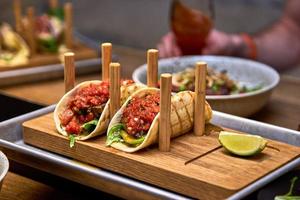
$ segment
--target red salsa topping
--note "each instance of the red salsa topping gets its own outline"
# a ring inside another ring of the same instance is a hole
[[[121,122],[125,125],[125,129],[128,134],[133,136],[138,137],[146,133],[149,129],[156,115],[158,114],[159,110],[160,94],[158,93],[154,93],[156,94],[148,94],[147,96],[143,97],[133,97],[124,110]]]
[[[92,83],[85,87],[77,90],[75,94],[69,101],[66,109],[60,116],[61,125],[65,127],[66,132],[70,134],[74,134],[79,135],[82,130],[81,125],[94,119],[98,118],[102,112],[105,105],[109,98],[109,86],[108,82],[104,82],[98,83]]]

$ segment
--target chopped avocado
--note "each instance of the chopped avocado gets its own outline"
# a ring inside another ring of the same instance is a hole
[[[127,144],[132,146],[136,146],[140,144],[144,141],[145,137],[146,136],[141,136],[141,137],[137,139],[128,134],[124,129],[125,128],[123,124],[117,124],[111,128],[108,134],[108,136],[106,144],[108,146],[115,142],[123,142]]]
[[[136,146],[140,144],[144,141],[145,137],[146,136],[143,136],[137,139],[128,134],[126,131],[122,130],[120,132],[121,137],[123,138],[124,142],[130,145],[132,145]]]
[[[96,127],[98,123],[98,119],[95,119],[93,120],[83,124],[81,127],[89,133],[93,131]]]
[[[69,136],[70,144],[70,148],[71,148],[75,145],[76,139],[75,138],[76,136],[72,134],[70,135]]]

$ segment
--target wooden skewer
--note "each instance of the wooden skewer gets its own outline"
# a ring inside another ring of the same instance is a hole
[[[171,104],[171,85],[172,75],[170,74],[162,74],[160,80],[160,85],[161,89],[160,90],[160,104],[159,133],[159,150],[162,151],[170,151],[171,130],[170,122]]]
[[[193,158],[185,162],[184,165],[186,165],[196,160],[209,154],[223,147],[221,146],[223,145],[219,145],[217,146],[212,149],[208,151]]]
[[[150,87],[157,87],[158,69],[158,50],[154,49],[149,49],[147,52],[147,86]]]
[[[31,51],[31,55],[35,55],[37,50],[37,48],[35,36],[35,12],[34,7],[29,7],[27,8],[27,12],[28,26],[26,32],[27,32],[27,36],[29,45]]]
[[[110,67],[109,66],[112,60],[112,44],[110,43],[102,43],[101,47],[102,57],[101,55],[102,63],[102,80],[104,81],[108,81],[109,77],[109,71]]]
[[[72,3],[69,2],[64,5],[64,10],[65,20],[64,27],[65,43],[67,48],[71,49],[73,46],[73,12]]]
[[[20,0],[14,0],[13,3],[13,8],[15,20],[15,27],[17,32],[20,33],[22,32],[22,17],[21,2]]]
[[[109,106],[110,112],[110,117],[111,119],[120,107],[120,64],[118,63],[110,63],[109,79],[110,83],[109,91],[110,101],[110,108]]]
[[[49,7],[52,9],[54,9],[58,7],[58,0],[49,0]]]
[[[72,89],[74,88],[75,82],[75,72],[74,57],[74,53],[70,52],[68,52],[64,54],[64,77],[65,89],[65,93],[66,93]]]
[[[195,99],[194,126],[194,134],[198,136],[200,136],[204,135],[205,123],[205,104],[206,84],[206,74],[207,64],[204,62],[197,62],[196,64],[195,77]]]

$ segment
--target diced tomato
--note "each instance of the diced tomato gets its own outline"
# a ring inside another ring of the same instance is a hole
[[[91,121],[95,118],[93,113],[91,112],[89,113],[85,116],[85,122],[87,122]]]
[[[73,111],[70,109],[66,109],[59,117],[62,125],[64,126],[68,124],[70,122],[74,115]]]
[[[67,133],[68,132],[70,134],[75,134],[77,135],[81,132],[81,128],[78,122],[74,117],[68,124],[65,129]]]
[[[80,134],[81,130],[81,125],[85,123],[94,119],[95,115],[91,110],[92,107],[100,106],[104,104],[108,101],[109,97],[109,82],[102,82],[97,84],[93,83],[85,87],[78,90],[70,100],[67,105],[66,109],[60,116],[61,124],[66,127],[66,131],[70,134]]]
[[[94,107],[101,106],[107,102],[109,98],[109,82],[103,81],[99,83],[92,83],[78,90],[73,96],[68,103],[66,109],[60,116],[61,124],[66,127],[66,131],[70,134],[80,134],[81,130],[81,125],[94,119],[100,113],[93,113]],[[129,85],[135,82],[131,80],[125,80],[120,84],[125,85]]]
[[[142,98],[140,97],[133,97],[129,104],[127,106],[124,110],[121,121],[125,124],[126,129],[127,133],[131,135],[135,135],[139,133],[144,133],[148,131],[155,117],[158,114],[159,110],[160,93],[156,93],[154,94],[150,94]]]

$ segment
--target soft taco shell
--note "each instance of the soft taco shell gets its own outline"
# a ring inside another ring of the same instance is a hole
[[[184,91],[176,94],[171,97],[171,137],[173,138],[188,132],[193,128],[194,116],[193,118],[194,112],[194,92],[188,91]],[[159,112],[154,119],[146,136],[143,142],[139,145],[135,147],[131,147],[123,143],[115,142],[110,145],[114,148],[127,152],[134,152],[156,143],[158,141],[159,123]],[[112,119],[109,125],[107,133],[109,133],[109,131],[115,124],[120,123],[122,116],[123,111],[126,107],[128,103],[134,96],[141,97],[148,95],[146,94],[151,94],[159,92],[161,90],[154,88],[145,88],[136,92],[130,96],[120,109],[115,115]],[[212,110],[209,104],[205,101],[205,121],[207,124],[212,117]]]
[[[97,84],[103,82],[98,80],[94,80],[92,81],[86,81],[79,84],[74,88],[64,95],[58,103],[55,109],[54,114],[54,119],[57,131],[61,134],[65,136],[68,136],[68,134],[61,126],[59,115],[66,109],[67,105],[70,100],[78,90],[87,86],[91,84]],[[109,106],[110,100],[108,100],[101,114],[97,125],[95,129],[90,133],[86,135],[79,135],[74,138],[77,140],[86,140],[95,136],[103,134],[106,130],[109,124],[110,117],[109,114]],[[134,84],[126,85],[127,86],[122,85],[121,88],[121,105],[123,104],[130,95],[139,89],[143,88],[144,86],[139,84],[133,83]]]

